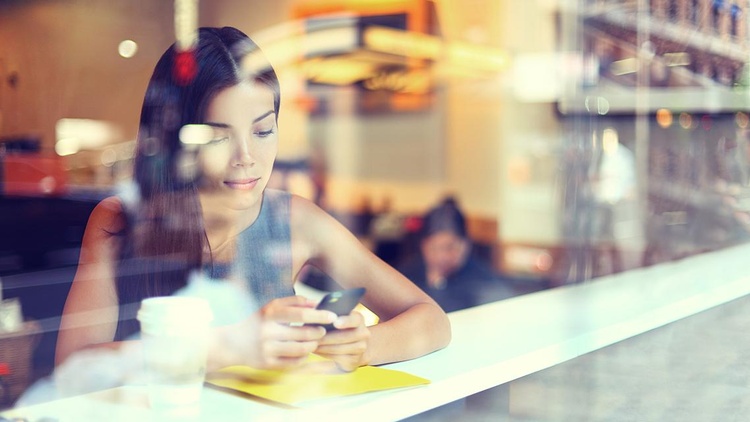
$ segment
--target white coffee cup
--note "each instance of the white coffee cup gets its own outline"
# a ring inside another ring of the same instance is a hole
[[[200,396],[203,385],[209,345],[209,332],[213,316],[208,301],[202,298],[173,296],[148,298],[143,300],[137,316],[141,326],[141,332],[144,350],[144,360],[149,389],[149,398],[152,408],[157,410],[178,411],[199,408]]]
[[[20,332],[23,328],[23,314],[20,300],[17,298],[9,298],[11,299],[0,300],[0,333],[5,332]]]

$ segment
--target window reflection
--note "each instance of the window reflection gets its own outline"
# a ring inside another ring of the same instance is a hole
[[[680,259],[747,241],[750,224],[750,142],[748,128],[747,4],[739,1],[690,0],[545,2],[437,1],[366,2],[334,13],[310,2],[287,0],[275,10],[254,9],[240,0],[200,5],[200,25],[235,25],[254,35],[278,71],[285,97],[274,185],[311,199],[346,224],[363,243],[393,265],[419,249],[418,227],[425,212],[450,194],[460,199],[475,252],[516,295],[590,280],[613,273]],[[94,204],[130,178],[140,99],[157,53],[175,39],[171,2],[147,2],[136,7],[103,3],[92,13],[89,1],[39,2],[0,2],[0,211],[0,269],[5,297],[21,297],[26,318],[51,321],[36,358],[38,375],[48,371],[55,326],[76,261],[85,222]],[[186,127],[183,142],[198,145],[208,140],[205,126]],[[308,281],[324,288],[332,281],[313,273]],[[59,297],[51,306],[40,298]]]

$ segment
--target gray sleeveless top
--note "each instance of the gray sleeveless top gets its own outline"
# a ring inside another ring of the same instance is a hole
[[[238,235],[235,258],[232,263],[209,263],[203,266],[203,274],[217,281],[231,277],[247,281],[248,291],[252,296],[248,302],[253,304],[257,309],[247,309],[248,314],[253,312],[273,299],[295,295],[293,288],[290,223],[290,193],[266,188],[263,196],[260,213],[255,222]],[[136,316],[142,297],[129,297],[120,297],[119,320],[115,335],[115,341],[138,337],[139,326]]]
[[[293,284],[290,225],[290,193],[272,189],[265,189],[260,212],[255,222],[241,233],[238,238],[235,259],[231,264],[217,263],[204,265],[205,274],[214,279],[225,279],[231,277],[237,277],[246,281],[253,300],[260,307],[274,299],[294,295]]]

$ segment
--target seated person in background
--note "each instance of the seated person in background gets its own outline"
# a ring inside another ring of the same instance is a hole
[[[424,217],[420,234],[419,253],[406,259],[397,269],[432,297],[447,312],[470,307],[511,296],[510,290],[494,272],[488,264],[472,253],[472,246],[467,234],[465,218],[454,198],[449,197],[427,213]]]
[[[267,187],[278,148],[279,83],[275,73],[252,40],[235,28],[201,28],[194,49],[181,52],[174,46],[167,50],[157,64],[144,97],[133,173],[137,193],[104,199],[93,211],[85,232],[78,269],[65,305],[55,359],[60,365],[72,354],[91,347],[119,348],[139,330],[135,315],[142,298],[171,295],[185,287],[193,274],[202,275],[221,282],[238,281],[259,307],[248,317],[234,325],[216,328],[208,369],[242,363],[259,368],[285,368],[301,364],[311,352],[329,358],[344,370],[414,358],[446,346],[451,338],[449,320],[435,302],[395,270],[375,257],[345,228],[309,200]],[[337,319],[332,312],[316,310],[314,302],[294,294],[294,283],[304,266],[313,265],[346,288],[364,287],[368,290],[361,302],[379,316],[381,323],[368,328],[361,314],[355,312]],[[328,332],[314,323],[332,323],[340,330]],[[194,66],[177,66],[186,61],[194,60]]]

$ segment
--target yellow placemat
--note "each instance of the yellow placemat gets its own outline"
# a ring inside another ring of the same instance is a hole
[[[289,371],[261,370],[245,366],[231,366],[207,375],[207,383],[221,387],[235,390],[284,404],[293,405],[312,400],[342,396],[389,389],[429,384],[429,380],[401,371],[369,366],[361,367],[352,372],[340,372],[332,361],[313,355],[306,365]]]

